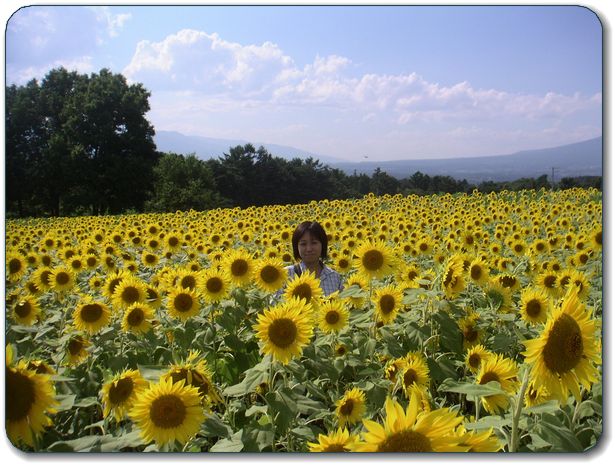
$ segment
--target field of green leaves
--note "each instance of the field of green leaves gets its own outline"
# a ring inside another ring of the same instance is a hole
[[[368,196],[358,200],[313,202],[309,204],[157,214],[17,220],[6,221],[6,429],[12,444],[25,451],[349,452],[541,452],[584,451],[596,445],[602,433],[602,197],[598,190],[573,189],[430,196]],[[315,276],[307,273],[289,281],[285,267],[293,263],[291,236],[297,224],[308,219],[321,222],[330,239],[327,264],[344,276],[344,290],[324,297]]]

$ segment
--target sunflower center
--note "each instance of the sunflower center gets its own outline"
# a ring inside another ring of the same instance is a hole
[[[464,328],[463,333],[464,339],[468,342],[472,343],[478,339],[478,331],[472,326]]]
[[[193,304],[193,300],[191,296],[183,293],[176,296],[174,300],[174,306],[177,311],[182,312],[186,312],[191,310]]]
[[[475,369],[478,368],[481,362],[481,358],[479,354],[471,354],[468,360],[468,364],[473,368]]]
[[[88,257],[86,260],[86,264],[88,267],[92,267],[96,265],[97,263],[97,259],[94,257]]]
[[[144,313],[142,309],[140,308],[133,308],[128,315],[127,320],[129,326],[139,326],[144,320]]]
[[[407,275],[409,280],[414,280],[418,275],[418,273],[414,270],[410,270]]]
[[[556,280],[556,276],[551,275],[547,275],[549,276],[546,276],[543,282],[545,286],[545,287],[552,288],[555,286]]]
[[[231,272],[234,276],[239,277],[243,276],[247,273],[248,269],[248,263],[243,259],[236,259],[231,265]]]
[[[207,290],[212,293],[217,293],[221,291],[223,287],[223,282],[220,278],[216,277],[211,277],[213,278],[208,279],[206,285]]]
[[[510,288],[514,286],[515,285],[517,281],[515,277],[511,276],[502,276],[500,279],[501,284],[506,288]]]
[[[451,269],[449,269],[443,282],[444,287],[452,287],[454,276],[454,271]]]
[[[484,373],[478,383],[482,385],[492,381],[495,381],[500,382],[500,378],[499,377],[496,373],[488,371],[489,372]]]
[[[51,275],[51,271],[45,270],[47,271],[43,271],[40,275],[40,282],[45,285],[49,283],[49,279]]]
[[[330,325],[335,325],[340,320],[340,316],[338,312],[334,310],[328,311],[325,317],[326,322]]]
[[[335,443],[331,444],[330,444],[323,448],[323,452],[345,452],[347,451],[342,444]]]
[[[11,369],[6,369],[6,390],[7,398],[11,400],[6,403],[6,420],[16,422],[24,418],[29,414],[32,407],[36,400],[34,385],[32,380],[28,377]]]
[[[309,284],[306,283],[302,283],[296,287],[295,288],[292,293],[293,296],[305,299],[309,303],[312,296],[312,290]]]
[[[349,267],[349,263],[347,259],[343,258],[341,259],[340,259],[338,263],[340,268],[344,269],[348,267]]]
[[[186,407],[180,398],[179,399],[176,395],[168,394],[159,397],[152,402],[150,409],[150,418],[152,422],[156,427],[164,429],[176,428],[184,422],[187,412]]]
[[[120,379],[116,382],[112,384],[109,390],[109,399],[112,404],[117,405],[127,400],[133,391],[134,381],[129,377],[125,377]]]
[[[18,273],[23,267],[21,260],[14,258],[9,261],[9,273],[12,274]]]
[[[384,262],[384,256],[380,251],[376,250],[369,250],[363,255],[362,259],[362,263],[364,267],[368,270],[373,271],[379,270],[383,266]]]
[[[296,340],[297,334],[297,328],[295,324],[291,319],[285,318],[275,319],[269,327],[268,334],[270,341],[276,346],[283,349],[289,347]]]
[[[101,305],[97,303],[93,303],[91,304],[87,304],[82,307],[80,314],[82,320],[89,323],[98,321],[101,317],[103,313],[103,310]]]
[[[131,304],[137,302],[139,299],[140,294],[138,289],[136,287],[132,286],[128,286],[122,291],[121,298],[124,303]]]
[[[176,247],[179,243],[179,239],[175,237],[170,237],[168,240],[168,244],[172,247]]]
[[[190,275],[183,277],[180,282],[180,285],[184,288],[194,289],[196,286],[196,280],[194,276]]]
[[[145,262],[151,264],[155,263],[157,258],[155,255],[151,254],[146,254],[145,257]]]
[[[266,283],[273,283],[278,280],[280,276],[280,272],[275,266],[267,265],[261,270],[260,275],[261,279]]]
[[[146,292],[147,294],[147,299],[150,300],[155,300],[158,298],[158,294],[157,293],[154,289],[150,288],[147,288]]]
[[[540,315],[541,314],[542,306],[540,301],[536,299],[532,299],[526,303],[526,313],[531,317],[536,317]]]
[[[29,301],[25,300],[27,301],[20,302],[16,304],[15,308],[15,312],[20,318],[24,318],[31,314],[31,310],[32,312],[32,307]]]
[[[583,341],[581,331],[579,326],[575,319],[566,314],[562,314],[554,324],[548,336],[547,341],[543,349],[543,356],[545,364],[550,371],[554,373],[561,374],[568,372],[578,364],[583,355]]]
[[[387,294],[380,297],[380,305],[381,313],[385,314],[385,315],[390,313],[394,310],[395,304],[395,300],[393,296]]]
[[[65,272],[58,272],[55,276],[55,280],[57,284],[62,285],[64,285],[68,283],[70,279],[70,276]]]
[[[71,355],[75,356],[79,354],[79,353],[83,348],[83,344],[81,340],[77,339],[71,339],[68,344],[68,351],[69,351]]]
[[[388,437],[378,445],[378,452],[429,452],[433,451],[430,439],[421,433],[407,429],[393,434]]]
[[[428,244],[424,243],[421,243],[419,247],[420,250],[424,252],[425,251],[428,249]]]
[[[354,403],[353,399],[347,399],[340,407],[340,414],[344,416],[349,416],[352,414],[354,407]]]
[[[414,369],[410,368],[404,372],[403,379],[405,387],[406,386],[410,386],[414,383],[418,383],[418,375]]]
[[[483,274],[482,266],[478,265],[473,265],[470,270],[470,275],[473,280],[477,280],[481,278]]]

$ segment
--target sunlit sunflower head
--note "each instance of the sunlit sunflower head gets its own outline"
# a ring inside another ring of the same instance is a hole
[[[363,435],[363,440],[355,444],[352,450],[360,452],[460,452],[467,451],[470,447],[461,445],[461,437],[454,432],[464,419],[453,412],[443,408],[428,412],[420,410],[420,401],[416,396],[412,396],[405,411],[398,402],[388,397],[385,402],[385,408],[386,416],[382,424],[369,420],[363,420],[363,424],[367,431]]]
[[[521,285],[520,281],[518,277],[512,274],[508,273],[501,273],[494,278],[506,289],[507,289],[512,293],[519,289]]]
[[[26,295],[18,297],[12,305],[12,309],[11,316],[16,323],[20,325],[29,326],[33,325],[38,321],[41,309],[38,299],[28,293]]]
[[[173,383],[171,379],[162,380],[157,384],[150,385],[146,390],[139,392],[129,412],[130,417],[138,428],[145,443],[155,442],[159,447],[166,444],[177,442],[182,445],[189,441],[191,437],[198,433],[205,416],[198,390],[195,386],[186,386],[184,381]]]
[[[303,299],[294,298],[267,309],[259,315],[257,324],[253,326],[257,336],[263,345],[261,351],[266,354],[270,354],[275,360],[279,360],[283,364],[288,364],[292,358],[301,356],[303,349],[308,343],[313,333],[313,329],[310,316],[311,309]]]
[[[150,383],[142,378],[138,370],[126,370],[114,376],[111,380],[103,384],[100,394],[103,404],[103,415],[105,419],[112,413],[117,423],[127,416],[129,410],[136,400],[139,393],[147,388]]]
[[[146,303],[153,308],[156,309],[160,307],[162,303],[162,295],[160,289],[152,283],[146,286]]]
[[[459,294],[465,287],[465,283],[462,257],[458,255],[452,255],[447,262],[444,269],[442,277],[442,287],[447,298],[453,298]]]
[[[393,273],[396,259],[392,250],[381,240],[375,241],[365,241],[358,246],[354,253],[356,257],[354,267],[358,272],[371,279],[372,278],[380,279]]]
[[[154,311],[152,307],[146,303],[135,303],[125,309],[122,319],[121,327],[124,332],[130,332],[136,334],[143,334],[149,332],[152,326],[152,321],[154,318]]]
[[[483,335],[483,330],[479,327],[478,323],[479,319],[478,314],[473,313],[457,321],[458,325],[461,331],[463,339],[463,346],[465,350],[466,350],[480,343]]]
[[[391,284],[386,286],[376,289],[373,294],[372,300],[375,306],[375,310],[377,319],[384,324],[388,324],[394,321],[398,313],[402,306],[402,301],[403,295],[400,289]]]
[[[599,373],[596,365],[601,364],[601,350],[599,346],[596,321],[591,318],[591,313],[579,300],[575,292],[569,292],[558,309],[554,310],[548,319],[540,336],[536,339],[525,341],[526,350],[523,354],[531,368],[530,378],[536,388],[544,387],[553,397],[559,400],[562,404],[566,403],[569,393],[573,394],[578,401],[581,397],[579,383],[589,391],[592,383],[599,381]]]
[[[537,276],[535,283],[539,287],[546,292],[549,296],[553,298],[557,298],[559,293],[558,282],[558,276],[557,272],[551,271],[545,271]]]
[[[275,292],[281,288],[286,280],[288,273],[281,260],[275,259],[262,259],[257,261],[254,267],[253,278],[258,287],[268,292]]]
[[[366,409],[366,400],[365,393],[361,390],[357,388],[352,388],[344,393],[343,397],[336,402],[336,415],[339,424],[342,428],[346,425],[352,425],[360,421],[364,416]]]
[[[514,361],[499,354],[493,354],[479,366],[480,368],[476,376],[476,384],[482,385],[492,381],[496,381],[500,383],[500,388],[508,394],[515,394],[519,384],[517,376],[518,372],[518,368]],[[501,394],[493,394],[495,395],[482,396],[481,401],[483,406],[489,413],[494,414],[507,411],[509,404],[509,399],[507,395]]]
[[[519,306],[519,311],[523,320],[533,325],[545,323],[552,310],[551,300],[543,290],[539,288],[528,287],[522,291]]]
[[[200,288],[202,292],[203,298],[207,303],[216,303],[228,296],[230,289],[230,280],[227,274],[223,269],[219,269],[215,267],[212,267],[202,272],[201,277],[202,287]]]
[[[193,290],[201,287],[202,283],[202,275],[199,273],[186,268],[178,270],[173,278],[173,286],[177,286],[188,289]]]
[[[168,312],[171,317],[180,319],[183,323],[190,318],[199,314],[201,310],[200,295],[195,291],[177,286],[170,289],[168,293],[167,308]]]
[[[203,357],[199,351],[190,351],[186,359],[176,364],[172,365],[166,373],[162,375],[162,379],[171,379],[174,384],[183,379],[186,386],[193,386],[197,388],[205,407],[211,402],[216,403],[222,403],[222,400],[213,382],[212,373]]]
[[[400,373],[400,378],[402,386],[407,397],[409,398],[413,385],[421,387],[428,387],[430,382],[429,369],[426,359],[422,356],[415,356],[411,355],[405,358],[406,362]]]
[[[530,382],[526,390],[524,397],[524,403],[525,407],[532,407],[546,402],[552,399],[549,394],[547,390],[544,386],[537,386],[532,382]]]
[[[488,264],[483,260],[479,258],[475,258],[470,264],[467,271],[467,275],[471,281],[480,286],[482,286],[488,282],[489,278],[490,270]]]
[[[590,241],[589,245],[593,250],[598,251],[602,250],[603,231],[601,225],[594,228],[589,234]]]
[[[144,249],[141,254],[141,263],[147,268],[155,268],[158,264],[160,260],[160,256],[152,250]]]
[[[69,292],[75,285],[75,275],[71,268],[66,266],[57,266],[59,267],[53,268],[49,276],[49,284],[52,290],[59,293]]]
[[[103,285],[102,290],[103,295],[112,300],[116,290],[123,280],[131,276],[125,269],[120,271],[115,271],[108,274]]]
[[[11,282],[18,282],[25,274],[27,270],[28,265],[26,259],[22,254],[14,252],[15,253],[8,253],[6,257],[6,275],[7,279]]]
[[[31,279],[35,284],[41,291],[46,291],[51,289],[50,282],[51,275],[52,269],[47,266],[41,266],[32,272]]]
[[[91,346],[90,341],[79,335],[74,335],[69,338],[66,346],[66,350],[65,357],[66,363],[70,366],[77,366],[84,362],[88,358],[90,354],[86,349]]]
[[[346,428],[338,428],[337,431],[331,432],[327,435],[319,434],[317,443],[308,442],[307,444],[310,452],[350,452],[358,438],[356,435],[350,434]]]
[[[510,289],[506,288],[497,280],[492,280],[484,289],[485,296],[492,309],[497,312],[504,313],[511,311],[512,307],[512,298]]]
[[[222,268],[226,270],[229,278],[234,285],[239,286],[245,286],[251,282],[254,269],[254,262],[250,254],[244,249],[233,249],[227,253],[222,262]]]
[[[145,302],[146,296],[146,284],[138,278],[132,276],[128,276],[120,282],[115,289],[112,299],[113,304],[116,309],[124,309],[136,303],[141,303]]]
[[[465,361],[466,365],[473,374],[478,372],[483,361],[487,360],[493,353],[488,350],[481,344],[477,344],[467,349],[466,354]]]
[[[492,428],[484,430],[476,430],[466,431],[464,427],[460,425],[458,432],[462,439],[461,445],[470,447],[467,452],[487,453],[485,452],[497,452],[501,450],[504,445],[494,433]]]
[[[348,297],[348,300],[351,304],[353,308],[362,308],[365,303],[367,292],[369,289],[369,284],[367,278],[359,274],[355,273],[349,277],[346,281],[345,289],[349,289],[356,285],[357,291],[352,295]]]
[[[5,384],[7,402],[5,406],[6,430],[11,442],[17,447],[22,444],[34,447],[35,441],[52,422],[48,415],[56,412],[55,408],[58,403],[55,399],[55,389],[49,375],[36,372],[27,368],[27,362],[22,360],[15,364],[11,363],[6,365],[5,374],[6,379]]]
[[[296,298],[304,300],[307,304],[311,304],[315,309],[318,307],[318,303],[323,293],[319,281],[313,272],[305,271],[299,276],[295,275],[287,284],[284,294],[285,298],[288,299]]]
[[[524,256],[527,250],[527,245],[524,241],[519,239],[520,240],[515,240],[511,242],[510,246],[510,250],[517,256]]]
[[[343,302],[338,299],[330,299],[320,305],[318,312],[318,324],[321,330],[325,333],[339,332],[347,326],[349,319],[349,313]]]
[[[569,282],[565,289],[566,292],[570,291],[576,294],[579,300],[583,301],[587,298],[589,294],[590,286],[587,276],[582,272],[574,269],[571,273]]]
[[[111,310],[103,303],[95,300],[89,296],[83,296],[73,312],[73,325],[79,330],[87,332],[89,334],[96,334],[103,328],[109,324],[111,316]]]

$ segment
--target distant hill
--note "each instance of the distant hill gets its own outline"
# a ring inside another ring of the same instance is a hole
[[[342,161],[336,158],[312,153],[294,147],[235,139],[221,139],[196,136],[188,136],[178,132],[157,130],[154,139],[158,150],[162,152],[172,152],[185,155],[193,153],[199,158],[204,160],[212,158],[222,157],[224,153],[229,153],[229,149],[238,145],[245,145],[250,143],[257,149],[262,145],[271,155],[289,160],[293,158],[297,158],[306,159],[310,157],[320,160],[323,163],[329,164]]]
[[[378,166],[383,171],[398,179],[407,178],[417,171],[430,175],[447,175],[459,180],[464,179],[471,183],[478,183],[484,181],[510,181],[525,177],[533,178],[546,174],[551,178],[553,168],[555,168],[555,178],[582,176],[602,176],[603,141],[601,137],[576,143],[544,149],[522,151],[507,155],[442,159],[430,159],[387,161],[376,162],[372,161],[334,163],[329,166],[340,169],[349,175],[354,173],[371,175]]]

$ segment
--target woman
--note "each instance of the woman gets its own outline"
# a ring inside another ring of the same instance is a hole
[[[298,264],[292,265],[287,267],[288,275],[289,280],[305,272],[312,272],[320,281],[320,286],[325,297],[337,291],[341,291],[343,287],[341,275],[324,264],[323,261],[327,256],[328,239],[325,231],[321,225],[317,222],[306,221],[299,224],[294,231],[292,238],[293,255],[296,260],[301,260]],[[277,298],[285,291],[282,289],[274,296]]]

